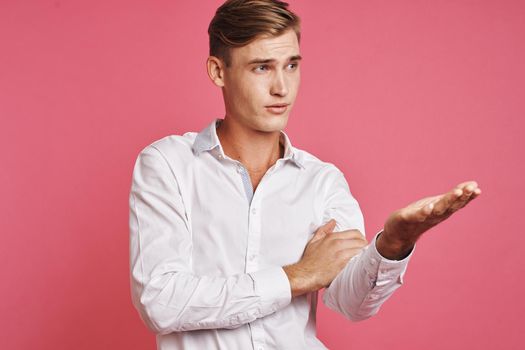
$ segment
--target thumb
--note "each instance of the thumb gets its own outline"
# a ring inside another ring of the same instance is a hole
[[[331,233],[334,229],[336,225],[336,222],[333,218],[326,223],[318,228],[311,240],[311,242],[318,240],[324,237],[327,233]]]

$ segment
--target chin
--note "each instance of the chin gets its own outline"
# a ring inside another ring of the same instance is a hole
[[[260,124],[260,129],[261,131],[270,132],[280,131],[284,129],[286,127],[288,119],[288,115],[282,115],[278,116],[274,115],[269,115],[271,116],[265,116],[262,121]]]

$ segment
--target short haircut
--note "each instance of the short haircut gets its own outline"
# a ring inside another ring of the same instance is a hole
[[[294,13],[288,10],[288,3],[277,0],[228,0],[218,8],[208,28],[209,40],[209,52],[210,56],[215,56],[221,59],[225,62],[226,66],[230,66],[231,62],[230,49],[245,46],[261,35],[277,36],[289,29],[293,29],[297,36],[299,42],[300,40],[300,18]]]

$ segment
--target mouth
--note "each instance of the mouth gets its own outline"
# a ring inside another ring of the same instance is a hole
[[[275,114],[281,114],[285,113],[288,108],[289,104],[285,103],[278,103],[280,104],[276,104],[265,106],[265,107],[270,113]]]

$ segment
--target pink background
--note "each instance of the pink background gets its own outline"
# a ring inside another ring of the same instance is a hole
[[[419,242],[405,278],[405,283],[372,319],[354,324],[320,305],[318,320],[319,337],[332,349],[519,349],[523,334],[524,282],[523,194],[525,88],[525,6],[523,1],[341,1],[292,1],[292,8],[303,17],[302,87],[287,129],[293,144],[341,167],[362,207],[369,239],[381,226],[388,213],[420,197],[440,193],[465,180],[476,179],[484,191],[481,197],[447,222],[427,233]],[[0,1],[0,91],[1,193],[0,336],[2,349],[154,349],[154,336],[144,327],[130,302],[128,275],[128,197],[132,167],[140,149],[165,135],[200,130],[214,118],[223,116],[222,96],[206,77],[207,25],[220,1],[48,1]]]

